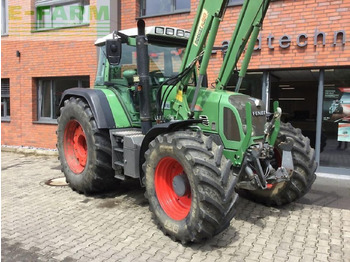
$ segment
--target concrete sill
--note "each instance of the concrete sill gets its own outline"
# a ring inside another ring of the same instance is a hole
[[[44,121],[46,120],[42,120],[38,121],[33,121],[33,124],[42,124],[46,125],[45,124],[51,125],[55,125],[59,124],[57,122],[57,120],[51,120],[53,121],[48,120]]]
[[[180,10],[182,11],[178,11],[165,13],[150,15],[140,16],[135,19],[139,19],[148,18],[157,17],[165,16],[174,15],[186,13],[190,13],[190,10]]]

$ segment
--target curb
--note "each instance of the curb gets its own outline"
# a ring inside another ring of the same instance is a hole
[[[48,149],[32,148],[16,146],[1,146],[1,151],[4,152],[10,152],[20,154],[28,155],[47,156],[58,156],[58,150],[56,149]]]
[[[323,173],[319,172],[321,173],[316,172],[317,177],[327,178],[339,180],[350,180],[350,176],[346,175],[331,174],[329,173]]]

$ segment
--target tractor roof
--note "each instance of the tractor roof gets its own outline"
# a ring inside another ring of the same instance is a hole
[[[153,39],[154,38],[159,40],[157,41],[166,40],[164,41],[175,40],[181,40],[187,42],[188,39],[190,35],[190,31],[173,27],[161,26],[151,26],[145,28],[145,32],[149,39]],[[133,29],[129,29],[118,31],[130,37],[134,37],[137,36],[137,28],[131,28]],[[109,39],[113,39],[113,33],[109,34],[96,40],[95,45],[100,45],[104,43]]]

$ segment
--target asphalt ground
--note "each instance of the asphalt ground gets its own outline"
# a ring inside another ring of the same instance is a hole
[[[3,152],[1,158],[1,261],[8,261],[173,261],[318,261],[350,261],[350,180],[345,177],[335,179],[323,176],[317,178],[310,192],[297,202],[280,208],[266,207],[240,198],[237,207],[237,214],[228,229],[211,239],[200,244],[184,245],[173,241],[162,233],[153,222],[143,190],[137,180],[124,183],[114,192],[89,197],[76,193],[66,186],[48,186],[45,182],[53,178],[63,177],[57,157],[25,155],[15,153]]]

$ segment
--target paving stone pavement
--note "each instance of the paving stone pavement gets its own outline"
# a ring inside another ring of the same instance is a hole
[[[27,156],[13,153],[3,152],[1,158],[2,169],[1,178],[1,199],[2,261],[63,261],[67,262],[82,261],[166,261],[182,262],[187,261],[248,261],[350,261],[350,210],[324,207],[294,203],[281,208],[266,207],[241,198],[237,206],[237,213],[229,228],[212,239],[200,244],[184,245],[173,241],[159,230],[153,222],[143,190],[137,181],[123,183],[117,191],[103,195],[87,197],[72,191],[68,186],[54,187],[46,185],[45,181],[63,176],[57,157]]]

